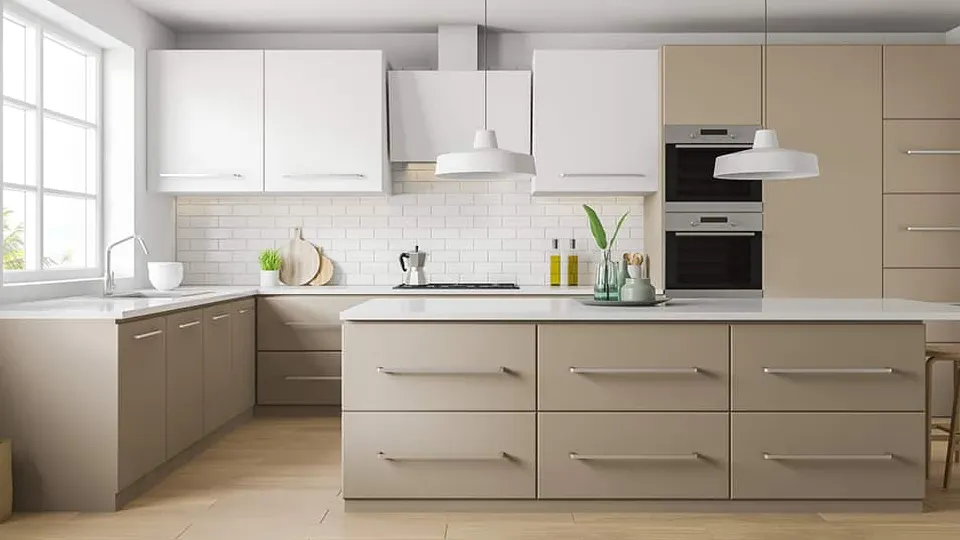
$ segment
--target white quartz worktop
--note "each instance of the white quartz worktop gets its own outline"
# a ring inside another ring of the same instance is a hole
[[[601,307],[587,306],[571,298],[479,298],[475,299],[439,298],[418,299],[387,298],[367,301],[341,313],[341,319],[348,321],[652,321],[860,321],[868,322],[892,321],[960,321],[960,306],[895,299],[676,299],[663,306],[639,308]]]
[[[172,298],[127,298],[120,296],[106,297],[82,296],[21,303],[0,304],[0,319],[77,319],[124,320],[155,315],[177,310],[193,308],[220,302],[261,295],[342,295],[375,296],[454,296],[460,298],[467,296],[571,296],[592,294],[592,289],[587,287],[525,287],[515,290],[394,290],[388,286],[323,286],[259,288],[254,286],[192,286],[175,289],[176,294],[187,294]]]

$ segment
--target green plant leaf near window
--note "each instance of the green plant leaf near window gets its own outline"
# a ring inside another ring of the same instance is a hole
[[[281,269],[282,263],[282,258],[279,249],[267,249],[260,252],[259,259],[261,270],[266,271],[276,271]]]
[[[10,224],[13,211],[9,209],[2,209],[2,216],[3,267],[4,270],[25,270],[26,266],[24,233],[24,228],[22,223],[14,227]]]
[[[594,209],[588,205],[584,204],[583,207],[588,219],[591,232],[598,247],[602,250],[612,249],[623,225],[630,211],[624,213],[617,221],[613,235],[608,239],[606,231],[598,215]]]

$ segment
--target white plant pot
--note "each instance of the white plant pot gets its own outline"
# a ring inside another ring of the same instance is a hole
[[[269,271],[262,270],[260,273],[260,287],[278,287],[281,285],[279,277],[279,270],[275,270]]]

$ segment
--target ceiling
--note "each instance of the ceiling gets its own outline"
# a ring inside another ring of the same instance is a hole
[[[130,0],[179,32],[432,32],[440,24],[483,24],[483,0]],[[763,0],[488,0],[489,26],[497,30],[523,32],[631,32],[654,33],[750,32],[762,30]],[[769,0],[770,31],[782,32],[944,32],[960,26],[960,0]]]

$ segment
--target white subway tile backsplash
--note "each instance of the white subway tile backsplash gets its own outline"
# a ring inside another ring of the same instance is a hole
[[[542,285],[548,282],[551,241],[556,237],[565,252],[571,237],[577,240],[582,285],[591,282],[597,256],[581,204],[591,204],[609,229],[621,213],[631,212],[617,242],[616,251],[643,251],[643,198],[634,197],[599,197],[590,199],[530,197],[530,181],[481,182],[436,181],[430,169],[398,169],[394,171],[394,196],[388,197],[180,197],[177,202],[177,259],[185,263],[187,284],[257,284],[258,276],[257,256],[262,249],[286,246],[294,227],[300,227],[305,238],[319,245],[336,266],[334,283],[360,285],[394,285],[402,279],[397,256],[417,245],[427,253],[426,273],[433,281],[514,281],[522,285]]]

